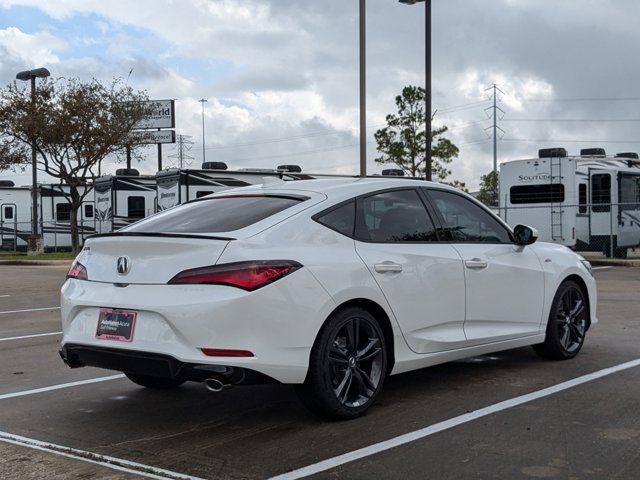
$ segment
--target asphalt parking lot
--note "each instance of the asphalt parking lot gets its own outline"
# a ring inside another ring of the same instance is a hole
[[[189,384],[177,390],[166,392],[148,391],[111,372],[88,368],[69,370],[59,359],[58,291],[67,269],[62,267],[0,266],[0,479],[78,478],[107,479],[141,478],[188,478],[227,479],[264,478],[290,473],[283,478],[297,478],[308,473],[312,478],[557,479],[638,479],[640,470],[640,365],[630,364],[596,378],[583,376],[640,359],[640,268],[615,267],[597,270],[600,324],[588,334],[585,347],[576,359],[566,362],[541,361],[529,348],[507,351],[391,377],[377,405],[363,418],[348,422],[326,422],[311,415],[298,402],[292,387],[276,385],[232,388],[216,395],[199,384]],[[345,464],[343,455],[375,444],[379,445]],[[493,407],[481,416],[461,417],[487,407]],[[510,404],[503,402],[543,391]],[[423,432],[411,438],[399,437],[415,431]],[[562,383],[581,377],[575,386]],[[561,384],[559,391],[543,390]],[[431,430],[420,430],[438,424],[442,426]]]

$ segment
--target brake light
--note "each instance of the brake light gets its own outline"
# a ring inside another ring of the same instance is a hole
[[[86,267],[76,260],[74,260],[67,274],[67,278],[73,278],[81,280],[88,280],[88,277]]]
[[[256,357],[252,352],[243,350],[218,349],[201,348],[201,350],[204,354],[208,356],[227,357],[234,357],[238,358],[241,357],[245,358],[252,357]]]
[[[236,287],[249,291],[255,290],[273,282],[297,270],[303,266],[297,262],[286,260],[277,260],[273,261],[254,261],[238,262],[198,268],[183,271],[172,278],[168,284],[201,284],[224,285]]]

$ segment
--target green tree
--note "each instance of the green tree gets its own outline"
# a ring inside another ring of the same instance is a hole
[[[381,164],[393,163],[410,176],[424,176],[426,168],[426,127],[425,104],[426,92],[424,88],[412,86],[403,87],[402,94],[396,97],[397,114],[389,114],[386,118],[387,126],[379,130],[374,134],[380,156],[374,160]],[[458,157],[459,150],[450,140],[442,136],[448,129],[446,125],[432,130],[432,142],[431,146],[432,164],[432,176],[435,180],[446,184],[451,171],[448,167],[454,159]],[[455,180],[452,185],[465,189],[464,183]]]
[[[497,172],[491,171],[489,174],[481,176],[481,180],[479,192],[477,199],[488,206],[498,206],[499,200],[499,176]]]
[[[73,251],[77,252],[80,248],[78,232],[78,211],[90,189],[86,188],[101,174],[101,163],[109,155],[119,155],[128,148],[135,153],[142,139],[130,133],[136,124],[153,110],[153,105],[143,101],[147,100],[147,93],[135,90],[118,78],[106,85],[96,80],[85,82],[78,79],[61,78],[39,82],[34,103],[29,92],[25,87],[14,82],[0,90],[0,169],[24,169],[31,161],[31,144],[36,146],[38,169],[69,187],[65,195],[71,206],[70,225]]]

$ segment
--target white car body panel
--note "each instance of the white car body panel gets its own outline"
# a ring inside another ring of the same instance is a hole
[[[378,306],[389,319],[394,351],[393,374],[475,355],[542,342],[553,296],[561,282],[571,275],[578,276],[588,289],[592,324],[596,324],[595,282],[578,256],[565,247],[541,243],[525,247],[444,243],[401,245],[408,248],[386,250],[393,245],[363,244],[311,220],[312,215],[358,195],[383,189],[392,181],[394,186],[431,186],[426,182],[397,179],[337,180],[300,181],[267,187],[253,186],[221,192],[213,197],[240,194],[303,194],[308,200],[242,230],[212,233],[210,237],[228,237],[235,240],[188,238],[109,237],[90,240],[78,259],[86,264],[90,281],[69,279],[62,288],[63,347],[70,344],[167,354],[182,362],[248,368],[284,383],[302,383],[306,377],[312,345],[328,316],[346,302],[370,302]],[[275,260],[295,260],[304,266],[288,276],[252,292],[221,285],[165,285],[168,280],[184,269],[249,260]],[[98,314],[100,307],[133,310],[139,313],[133,339],[129,344],[95,338]],[[201,348],[249,350],[256,355],[252,358],[206,357]],[[403,264],[402,274],[377,274],[371,267],[380,261],[390,260]],[[117,275],[116,258],[124,253],[132,259],[131,276]],[[469,272],[462,261],[478,257],[486,258],[489,264],[486,270]],[[392,276],[403,277],[395,283]]]

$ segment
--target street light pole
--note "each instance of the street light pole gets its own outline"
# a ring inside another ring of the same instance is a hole
[[[432,85],[431,62],[431,0],[399,0],[401,3],[411,5],[423,2],[425,3],[425,93],[425,117],[426,123],[425,132],[426,136],[425,141],[425,177],[427,181],[432,181],[432,156],[431,152],[432,134]]]
[[[360,176],[365,178],[367,173],[366,158],[366,9],[365,0],[359,0],[359,66],[360,104],[359,108],[360,118]]]
[[[32,233],[29,238],[28,247],[28,253],[38,254],[44,252],[44,246],[42,240],[42,236],[38,234],[38,221],[37,168],[37,155],[35,139],[35,131],[32,132],[31,145],[32,186],[31,192],[32,196]],[[35,114],[36,98],[36,78],[44,78],[50,76],[50,72],[45,68],[40,68],[32,70],[24,71],[20,72],[16,75],[16,79],[24,81],[30,81],[32,111],[32,115]]]
[[[206,160],[205,147],[205,127],[204,104],[208,101],[204,98],[199,100],[202,106],[202,146],[203,164]]]

